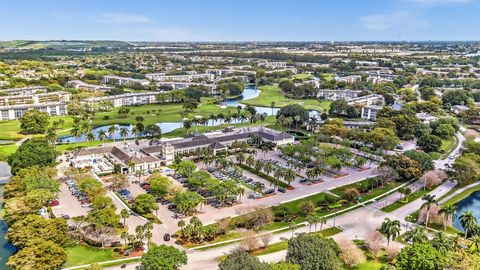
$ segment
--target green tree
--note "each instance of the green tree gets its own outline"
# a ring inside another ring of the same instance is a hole
[[[387,247],[389,246],[390,242],[398,236],[400,235],[400,221],[396,220],[390,220],[389,218],[385,218],[385,219],[378,231],[385,235],[387,239]]]
[[[222,270],[268,270],[268,264],[260,262],[258,258],[251,255],[244,251],[238,251],[231,254],[227,255],[225,259],[219,264],[219,269]]]
[[[417,145],[421,148],[426,152],[437,152],[440,150],[442,143],[441,139],[438,136],[434,135],[425,134],[420,137],[417,142]]]
[[[155,173],[150,176],[147,180],[150,184],[150,194],[157,197],[161,197],[166,196],[168,192],[172,185],[172,183],[168,178],[163,176],[159,173]]]
[[[431,170],[435,169],[434,168],[432,157],[426,153],[422,151],[412,150],[408,150],[404,152],[404,155],[417,162],[421,167],[423,172]]]
[[[123,220],[123,227],[125,227],[126,223],[126,219],[130,217],[130,214],[128,210],[126,209],[122,209],[120,213],[120,216]]]
[[[150,213],[154,210],[156,203],[156,199],[150,194],[141,194],[136,197],[134,207],[137,212],[141,214],[145,214]]]
[[[396,259],[396,266],[398,270],[436,270],[443,269],[445,262],[445,256],[430,245],[428,244],[417,244],[415,245],[408,245],[402,249],[400,253]]]
[[[288,241],[288,248],[286,258],[288,262],[300,265],[301,269],[336,270],[343,269],[343,263],[338,256],[340,252],[336,243],[331,239],[322,238],[318,236],[314,235],[301,234],[297,237],[293,238]]]
[[[173,202],[177,207],[180,212],[184,214],[193,214],[198,206],[204,201],[204,198],[196,192],[189,191],[185,191],[183,192],[178,192],[174,195]]]
[[[423,201],[425,201],[421,207],[422,208],[426,207],[427,212],[425,224],[426,227],[428,227],[430,212],[432,206],[434,205],[438,205],[436,198],[435,200],[435,195],[425,194],[422,198]]]
[[[24,143],[17,149],[15,153],[10,155],[8,159],[8,162],[11,167],[12,174],[16,174],[20,169],[25,168],[36,166],[41,167],[45,167],[54,164],[56,161],[57,153],[54,147],[50,146],[46,141],[40,140],[31,140]]]
[[[11,269],[17,270],[44,270],[59,269],[66,261],[67,255],[63,248],[51,241],[46,241],[42,239],[35,239],[28,242],[28,244],[22,249],[13,255],[9,257],[7,264]]]
[[[269,270],[299,270],[301,269],[300,265],[295,264],[288,262],[278,262],[276,263],[271,263],[269,266]]]
[[[21,132],[27,134],[44,134],[49,124],[49,116],[47,113],[36,110],[28,110],[23,116],[19,118]]]
[[[186,177],[190,176],[196,169],[196,166],[194,162],[189,160],[184,160],[177,165],[176,171],[183,176]]]
[[[462,212],[460,216],[460,222],[465,231],[465,238],[469,237],[477,227],[477,219],[474,215],[472,211],[464,211],[466,212]]]
[[[52,219],[46,219],[38,215],[29,215],[24,218],[14,223],[9,229],[6,236],[16,247],[21,248],[25,247],[32,238],[38,239],[37,238],[63,245],[68,239],[67,232],[68,228],[65,220],[56,218]]]
[[[443,205],[439,211],[438,212],[439,215],[443,217],[444,232],[445,230],[446,232],[448,222],[453,220],[455,218],[456,212],[456,205],[450,203],[446,203],[448,204]]]
[[[188,259],[185,251],[181,251],[171,246],[163,245],[158,246],[154,246],[149,249],[147,253],[143,254],[141,258],[141,264],[145,270],[157,270],[161,269],[168,270],[173,270],[177,269],[181,266],[187,264]]]
[[[428,240],[428,238],[424,228],[419,226],[415,226],[415,227],[406,232],[403,237],[406,242],[413,244],[419,244],[426,243]]]

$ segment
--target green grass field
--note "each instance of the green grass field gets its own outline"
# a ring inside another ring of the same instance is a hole
[[[113,249],[102,249],[88,246],[84,245],[74,245],[76,246],[66,248],[67,257],[67,261],[64,267],[69,267],[82,265],[113,260],[117,259],[113,254]]]
[[[289,105],[294,104],[298,104],[309,110],[317,110],[322,112],[328,110],[331,102],[329,101],[313,99],[289,99],[284,96],[281,92],[279,87],[275,85],[271,85],[267,86],[260,86],[259,89],[261,92],[259,96],[255,98],[247,100],[241,101],[242,104],[257,106],[271,107],[272,102],[274,102],[274,107],[279,108]]]
[[[380,262],[376,261],[368,261],[352,269],[357,270],[377,270],[381,268],[384,264]]]
[[[308,74],[303,73],[299,74],[296,74],[292,76],[292,79],[303,80],[308,80],[313,79],[314,76],[312,74]]]

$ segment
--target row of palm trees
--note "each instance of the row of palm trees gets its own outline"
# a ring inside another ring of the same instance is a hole
[[[255,154],[251,154],[247,156],[243,153],[238,153],[235,157],[236,161],[241,165],[245,162],[244,164],[258,172],[262,172],[269,176],[273,175],[273,179],[275,179],[272,184],[274,185],[274,189],[276,189],[279,183],[276,181],[282,179],[290,185],[292,181],[296,179],[296,174],[292,168],[285,168],[277,166],[271,162],[267,160],[255,160],[254,155]]]
[[[250,123],[263,122],[266,120],[267,114],[265,113],[257,113],[253,114],[249,110],[242,113],[231,113],[225,114],[221,113],[217,114],[210,114],[209,116],[199,117],[194,117],[191,119],[183,119],[183,126],[187,131],[193,127],[203,126],[205,130],[211,122],[212,127],[217,121],[220,121],[220,125],[225,123],[229,124],[233,122],[244,122],[248,120]]]

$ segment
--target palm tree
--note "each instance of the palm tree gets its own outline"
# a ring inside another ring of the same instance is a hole
[[[94,136],[93,132],[89,132],[86,134],[86,138],[90,145],[91,146],[92,146],[92,142],[95,140],[95,134]]]
[[[108,132],[109,136],[113,138],[113,142],[115,143],[115,134],[118,129],[115,125],[111,125],[110,127],[109,125]]]
[[[466,212],[462,212],[460,216],[460,222],[462,226],[465,230],[465,240],[468,236],[468,232],[470,231],[472,231],[476,228],[477,224],[477,219],[474,215],[472,211],[464,211]]]
[[[133,126],[130,132],[131,134],[132,135],[133,135],[135,139],[137,138],[139,131],[137,127],[135,126]]]
[[[315,179],[316,175],[315,171],[312,169],[310,169],[306,171],[306,176],[311,180],[309,181],[313,181]]]
[[[99,131],[97,135],[99,140],[103,142],[105,139],[107,134],[105,130],[103,130],[103,129]]]
[[[444,217],[443,223],[444,227],[444,231],[446,231],[447,225],[447,224],[449,221],[454,219],[456,215],[456,207],[454,204],[448,203],[447,203],[439,210],[438,214]]]
[[[120,216],[123,220],[123,227],[125,227],[126,223],[126,219],[129,218],[130,214],[129,214],[128,210],[124,209],[122,209],[120,213]]]
[[[292,220],[289,224],[289,227],[292,231],[292,239],[294,236],[294,232],[296,227],[296,223],[293,221]]]
[[[245,163],[246,161],[246,165],[250,166],[248,167],[253,167],[255,164],[255,160],[252,155],[249,155],[246,160]]]
[[[311,232],[311,228],[314,223],[315,225],[316,220],[316,216],[311,214],[307,216],[306,219],[306,220],[309,225],[309,232]]]
[[[435,200],[435,195],[425,194],[422,198],[425,202],[422,206],[421,208],[426,207],[427,211],[426,219],[425,224],[426,227],[428,227],[428,223],[429,219],[430,211],[432,205],[438,205],[436,198]]]
[[[271,109],[271,115],[275,114],[273,112],[275,105],[275,101],[272,101],[270,105]]]
[[[322,230],[324,224],[325,225],[327,222],[327,218],[325,217],[320,217],[319,216],[318,221],[320,224],[320,230]]]
[[[415,226],[414,228],[410,230],[405,233],[403,239],[404,237],[405,241],[409,242],[414,245],[414,244],[418,244],[425,243],[428,239],[424,228],[419,226]]]
[[[288,184],[289,186],[290,184],[293,180],[294,180],[296,176],[295,172],[291,169],[287,169],[287,171],[286,169],[283,176],[284,180],[286,180]]]
[[[236,156],[236,161],[241,165],[245,160],[245,155],[242,153],[238,153]]]
[[[269,174],[273,171],[273,167],[272,163],[267,161],[264,165],[263,167],[263,171],[268,175],[271,175]]]
[[[380,232],[386,236],[387,240],[387,247],[389,247],[390,241],[391,241],[397,237],[400,233],[400,229],[401,225],[399,220],[390,220],[389,218],[385,218],[385,219],[380,228],[379,229]]]
[[[125,128],[120,128],[120,132],[119,132],[121,137],[124,139],[124,143],[126,139],[126,138],[128,135],[128,130]]]
[[[135,171],[134,176],[135,176],[137,177],[139,182],[140,182],[141,178],[144,174],[144,172],[140,170],[136,170],[138,171]]]
[[[480,251],[480,236],[476,235],[477,236],[473,236],[470,240],[471,242],[471,247],[470,245],[471,250],[478,252]]]
[[[81,129],[78,125],[74,125],[71,131],[71,135],[77,138],[77,140],[78,142],[78,138],[82,136],[82,134],[83,134]]]
[[[279,167],[274,171],[274,176],[273,180],[274,178],[273,186],[274,184],[274,189],[276,189],[278,184],[279,179],[283,178],[285,174],[285,173],[284,169],[283,169]]]
[[[54,128],[48,128],[46,132],[46,139],[49,143],[49,144],[53,146],[57,140],[57,136],[56,132]]]
[[[183,121],[183,126],[186,130],[188,134],[188,130],[192,127],[192,121],[187,119]]]
[[[256,162],[255,160],[254,169],[258,172],[260,172],[262,170],[263,166],[263,162],[261,160],[257,160]]]

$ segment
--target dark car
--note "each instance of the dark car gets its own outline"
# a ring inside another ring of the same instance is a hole
[[[163,238],[165,242],[166,241],[169,241],[171,238],[170,234],[166,233]]]
[[[266,194],[270,194],[274,193],[274,190],[272,189],[267,189],[264,193]]]
[[[301,183],[305,183],[309,181],[308,179],[304,178],[303,178],[298,181]]]
[[[277,188],[277,192],[278,191],[282,193],[285,193],[287,191],[285,189],[280,187],[281,188]]]

